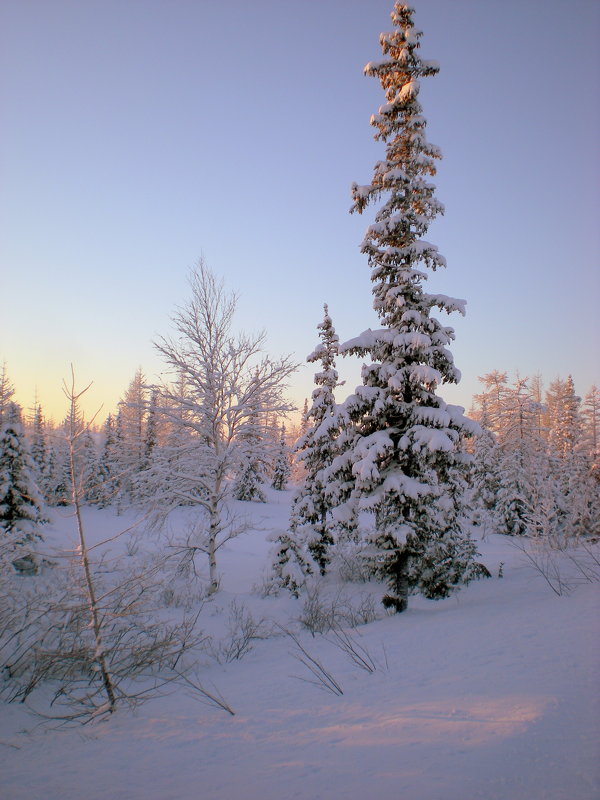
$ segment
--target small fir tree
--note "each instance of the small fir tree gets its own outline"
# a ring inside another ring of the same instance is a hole
[[[304,478],[293,500],[290,522],[291,534],[299,541],[305,541],[311,555],[324,575],[329,559],[328,550],[333,543],[332,526],[330,515],[331,504],[328,489],[327,473],[337,452],[336,439],[339,431],[334,391],[339,384],[335,361],[338,350],[339,340],[325,304],[323,321],[318,325],[321,342],[306,360],[310,363],[320,362],[322,368],[313,376],[316,386],[312,394],[312,405],[305,415],[305,432],[295,445],[299,461],[304,465]]]
[[[239,443],[239,463],[238,472],[234,488],[234,496],[236,500],[245,501],[266,502],[266,497],[262,488],[265,483],[266,451],[263,432],[260,422],[259,409],[253,408],[246,421],[241,427],[238,435]]]
[[[96,451],[96,445],[92,433],[87,429],[78,442],[77,453],[77,463],[76,468],[81,481],[80,490],[80,496],[83,503],[93,504],[97,504],[102,494],[100,484],[101,478],[99,471],[98,455]]]
[[[308,576],[312,575],[313,571],[310,561],[306,553],[305,542],[299,540],[296,534],[287,531],[276,536],[272,568],[272,578],[275,586],[288,590],[293,597],[299,597],[300,591],[305,584]]]
[[[143,436],[142,456],[139,469],[133,477],[133,495],[138,502],[151,501],[155,476],[154,464],[156,460],[160,460],[159,428],[160,428],[158,416],[159,396],[159,391],[155,387],[151,393],[145,417],[145,426]]]
[[[495,370],[477,379],[484,385],[484,391],[474,396],[474,417],[483,429],[490,431],[498,441],[501,437],[502,423],[504,416],[504,402],[508,389],[508,374]]]
[[[516,536],[527,535],[529,528],[529,523],[533,509],[531,502],[532,493],[531,478],[531,472],[528,468],[528,464],[521,449],[507,449],[503,450],[499,467],[500,480],[494,508],[497,532],[507,535]]]
[[[564,382],[558,379],[551,384],[546,399],[549,429],[549,455],[553,458],[554,478],[560,492],[562,513],[559,518],[559,541],[597,535],[600,528],[600,487],[594,476],[593,453],[586,438],[585,417],[580,411],[581,400],[576,394],[573,380],[570,374]]]
[[[147,408],[147,395],[146,378],[139,367],[119,404],[119,437],[121,442],[119,452],[121,480],[121,503],[134,502],[141,500],[140,491],[141,485],[140,472],[145,469],[145,432]]]
[[[286,440],[286,426],[282,424],[280,431],[279,445],[276,451],[276,456],[274,465],[271,486],[275,489],[279,491],[285,490],[290,477],[290,452]]]
[[[9,402],[4,410],[4,423],[0,436],[0,562],[5,568],[10,565],[17,571],[30,574],[37,572],[39,564],[35,551],[35,542],[42,539],[40,525],[46,521],[43,512],[43,501],[35,480],[35,466],[28,449],[22,425],[20,408],[14,403]]]
[[[44,485],[47,502],[52,506],[67,506],[71,501],[72,493],[69,458],[68,448],[63,437],[55,433],[49,438],[48,465]]]
[[[94,502],[101,508],[106,507],[114,501],[119,489],[117,457],[115,451],[116,446],[115,431],[115,421],[113,416],[109,414],[104,424],[103,431],[103,440],[97,462],[96,471],[96,479],[97,483]]]
[[[43,489],[48,467],[48,449],[46,437],[45,424],[41,406],[36,404],[34,410],[30,452],[36,468],[36,482],[39,487]]]
[[[500,486],[500,465],[502,452],[490,430],[481,423],[482,427],[481,433],[475,437],[473,452],[473,464],[471,474],[471,482],[472,488],[471,495],[472,513],[471,518],[474,524],[480,525],[485,532],[488,528],[494,529],[497,497]]]
[[[501,445],[506,449],[521,449],[525,460],[529,454],[537,454],[544,449],[544,440],[539,435],[539,418],[544,409],[536,399],[527,377],[523,378],[517,376],[512,385],[507,385],[504,389],[496,420],[497,437]]]
[[[475,396],[476,417],[484,432],[476,441],[474,470],[473,475],[475,490],[473,498],[481,516],[489,520],[490,527],[497,532],[508,535],[524,535],[548,531],[558,517],[557,498],[549,477],[549,468],[545,442],[542,436],[541,416],[544,410],[539,400],[539,380],[534,381],[532,386],[527,378],[518,378],[510,385],[506,372],[494,371],[479,378],[485,391]]]
[[[307,432],[309,423],[308,418],[308,413],[309,409],[308,402],[308,398],[304,399],[302,414],[301,417],[300,428],[298,438],[302,438]]]
[[[593,463],[597,464],[600,459],[600,391],[594,384],[584,398],[582,410],[583,436],[590,458]]]
[[[152,463],[154,451],[158,445],[158,422],[157,418],[158,396],[158,392],[155,388],[152,392],[147,414],[146,419],[146,426],[143,447],[143,469],[149,469]]]
[[[295,442],[299,441],[306,433],[308,426],[308,422],[307,418],[308,412],[308,399],[305,397],[299,424],[298,429],[294,438]],[[295,455],[295,446],[292,451],[292,464],[291,468],[293,481],[297,484],[301,483],[304,477],[304,468],[302,463]]]
[[[5,415],[12,400],[14,393],[14,388],[8,376],[6,365],[4,362],[0,371],[0,430],[2,429],[5,421]]]
[[[548,431],[548,444],[561,459],[566,459],[575,453],[581,440],[581,419],[580,412],[581,398],[576,396],[573,379],[569,374],[566,380],[557,379],[550,384],[546,397],[546,415]]]

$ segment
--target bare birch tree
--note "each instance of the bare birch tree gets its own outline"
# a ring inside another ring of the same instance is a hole
[[[102,639],[101,621],[95,585],[93,580],[81,512],[80,499],[82,495],[82,477],[77,474],[77,450],[79,442],[88,429],[84,423],[79,408],[79,401],[81,397],[87,390],[89,386],[77,393],[75,389],[75,378],[73,368],[70,387],[64,381],[63,390],[65,395],[69,401],[69,407],[67,439],[69,447],[69,461],[71,474],[72,496],[75,513],[79,543],[79,554],[85,578],[85,583],[91,627],[95,641],[95,657],[98,670],[101,676],[107,702],[106,709],[111,713],[115,710],[116,700],[114,685],[108,667]]]
[[[160,338],[155,344],[177,380],[161,387],[161,401],[157,409],[179,435],[173,437],[174,443],[166,453],[162,469],[169,471],[158,484],[166,488],[156,497],[163,516],[181,504],[197,506],[201,511],[185,546],[188,553],[198,550],[207,554],[209,563],[209,594],[218,589],[216,553],[220,546],[239,531],[239,522],[228,518],[226,504],[239,463],[241,434],[252,415],[286,414],[292,407],[284,396],[287,380],[296,368],[290,357],[274,360],[264,354],[265,334],[233,334],[233,321],[237,300],[201,261],[190,275],[191,299],[173,315],[176,338]]]

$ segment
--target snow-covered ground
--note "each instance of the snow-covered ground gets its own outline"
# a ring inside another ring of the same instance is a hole
[[[269,638],[257,640],[245,658],[229,662],[206,658],[200,674],[205,687],[216,688],[235,712],[234,716],[200,702],[199,698],[181,687],[130,712],[124,710],[103,721],[70,729],[42,728],[21,705],[0,705],[0,796],[5,800],[250,800],[396,798],[404,800],[589,800],[600,797],[599,584],[581,583],[569,596],[554,595],[540,574],[526,567],[521,553],[505,537],[491,536],[479,544],[482,558],[495,577],[472,584],[447,600],[434,602],[414,597],[406,614],[388,616],[376,608],[380,619],[349,631],[354,648],[374,667],[372,672],[358,667],[331,634],[313,636],[298,624],[305,600],[282,595],[262,597],[254,591],[268,565],[269,533],[286,525],[290,493],[270,492],[268,504],[238,504],[252,519],[252,528],[228,544],[220,554],[221,591],[203,607],[198,624],[218,641],[226,642],[232,601],[258,619],[275,620],[296,632],[299,642],[338,684],[343,694],[328,693],[301,662],[297,643],[276,627]],[[130,522],[130,514],[118,518],[113,511],[85,509],[86,526],[92,541],[104,538]],[[58,510],[46,532],[47,545],[73,536],[74,521]],[[378,598],[380,586],[346,583],[340,590],[357,605],[370,592]],[[503,578],[496,577],[503,561]]]

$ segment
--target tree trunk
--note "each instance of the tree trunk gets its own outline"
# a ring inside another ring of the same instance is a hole
[[[408,571],[409,554],[405,547],[397,551],[393,560],[389,563],[388,570],[388,582],[391,592],[382,598],[383,605],[387,608],[393,608],[398,614],[407,609],[408,605],[409,586]]]
[[[219,531],[219,515],[217,502],[213,497],[209,514],[209,533],[208,548],[209,570],[209,577],[210,583],[208,593],[210,595],[214,594],[218,589],[218,585],[216,555],[217,536]]]
[[[82,565],[84,570],[89,609],[95,643],[95,660],[98,665],[107,697],[109,709],[111,713],[115,710],[116,702],[115,692],[104,652],[102,638],[102,629],[94,584],[91,572],[81,513],[80,500],[81,489],[77,472],[75,454],[75,443],[80,435],[81,431],[77,430],[78,406],[77,402],[82,393],[75,394],[74,381],[74,375],[71,390],[66,392],[71,404],[69,440],[69,462],[72,486],[72,495],[76,516]]]

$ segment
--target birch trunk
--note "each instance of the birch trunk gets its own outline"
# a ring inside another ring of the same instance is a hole
[[[83,429],[78,430],[77,420],[79,416],[78,405],[78,399],[84,393],[75,394],[74,377],[70,391],[65,388],[65,393],[70,400],[69,451],[69,461],[72,485],[72,495],[75,511],[78,531],[80,555],[85,578],[88,607],[91,619],[91,625],[95,641],[95,660],[98,665],[106,695],[109,709],[111,713],[115,710],[116,702],[115,692],[103,648],[102,635],[102,629],[96,594],[90,566],[89,557],[84,532],[80,503],[80,492],[75,455],[75,444]]]

